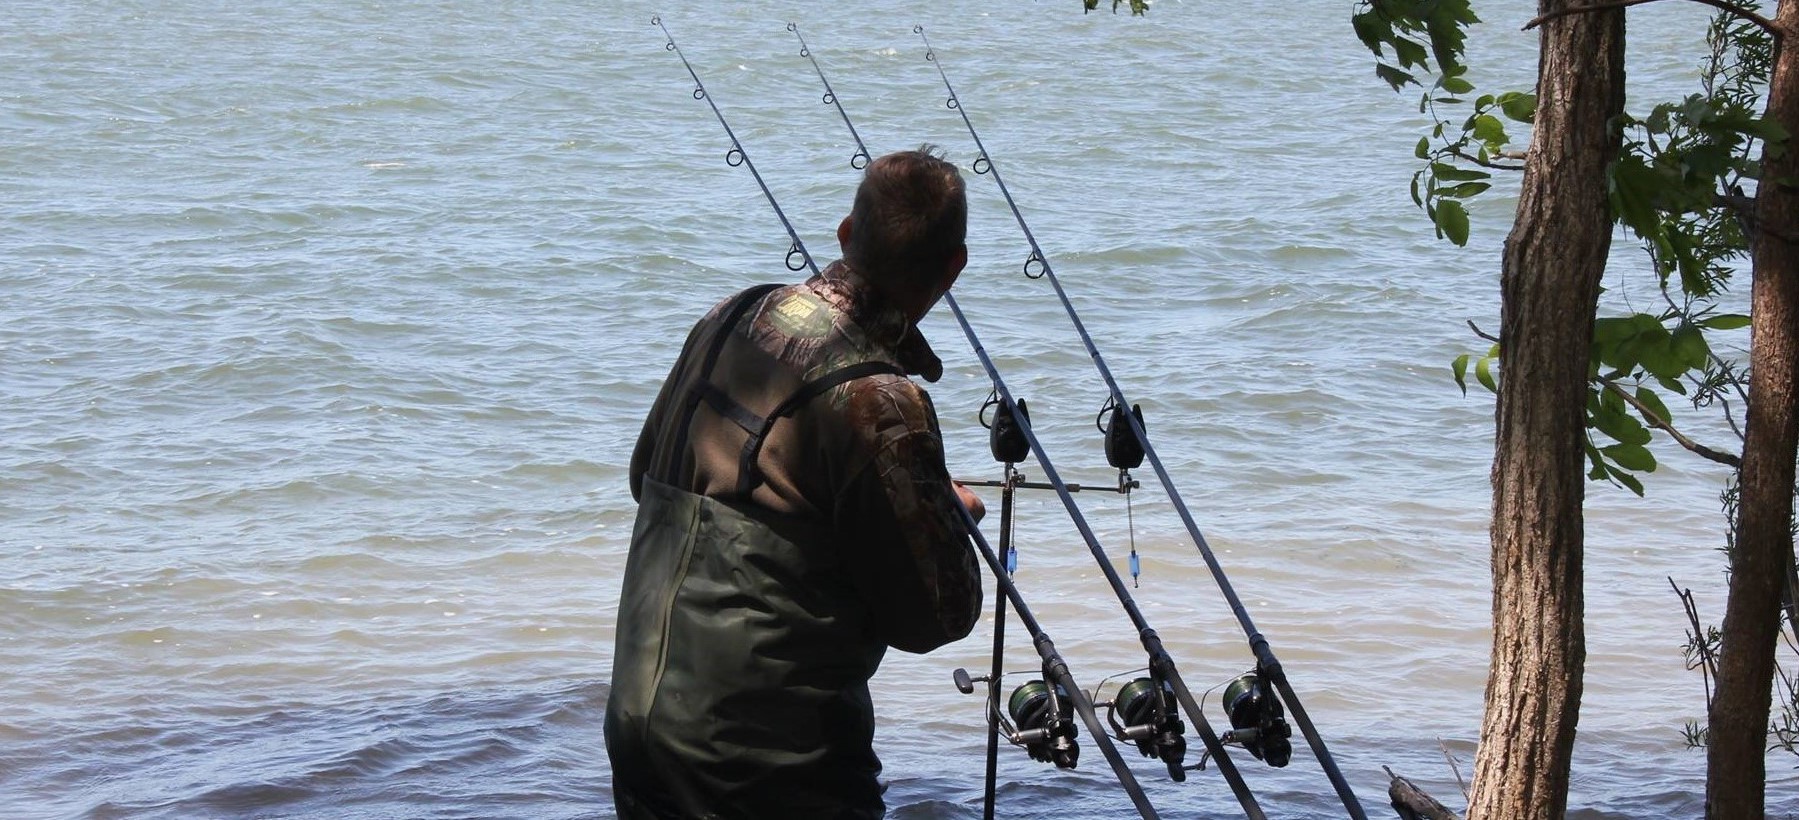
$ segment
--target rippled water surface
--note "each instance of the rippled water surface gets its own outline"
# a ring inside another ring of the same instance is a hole
[[[1497,263],[1512,196],[1498,188],[1475,207],[1475,241],[1463,251],[1435,239],[1405,193],[1424,117],[1375,79],[1342,3],[1244,4],[1162,0],[1148,19],[1080,14],[1079,4],[958,2],[587,4],[565,2],[10,0],[0,18],[0,555],[0,815],[11,817],[610,817],[612,800],[600,732],[618,587],[633,513],[624,466],[643,414],[696,314],[742,285],[787,280],[785,235],[749,174],[722,161],[730,144],[648,17],[660,11],[808,245],[825,258],[855,183],[850,143],[783,23],[797,19],[875,152],[936,142],[967,168],[976,154],[910,27],[923,22],[1007,182],[1125,391],[1143,404],[1163,458],[1258,628],[1269,636],[1336,759],[1373,815],[1385,815],[1385,764],[1459,804],[1449,753],[1470,770],[1487,657],[1489,395],[1455,389],[1446,364],[1497,324]],[[1646,501],[1605,485],[1590,488],[1587,566],[1589,661],[1572,803],[1579,818],[1697,816],[1704,759],[1681,744],[1681,724],[1702,716],[1701,684],[1679,655],[1684,620],[1666,578],[1694,588],[1707,615],[1721,612],[1717,471],[1665,446]],[[971,176],[972,253],[960,300],[1070,481],[1111,482],[1092,423],[1105,391],[1047,284],[1019,275],[1028,250],[991,178]],[[987,666],[987,627],[967,639],[926,657],[893,655],[874,683],[891,810],[902,818],[979,816],[982,705],[951,687],[950,669]],[[1133,538],[1144,568],[1136,599],[1199,693],[1252,664],[1241,629],[1151,474],[1134,504],[1086,493],[1081,507],[1121,571]],[[1133,632],[1053,497],[1022,498],[1020,585],[1084,685],[1143,665]],[[1131,808],[1090,746],[1077,773],[1057,772],[1009,751],[1000,764],[1004,817],[1129,816]],[[933,389],[958,476],[996,478],[975,413],[989,386],[956,327],[942,310],[926,323],[950,371]],[[1633,9],[1632,98],[1686,94],[1695,74],[1703,9]],[[1528,85],[1534,63],[1525,2],[1494,2],[1472,41],[1483,90]],[[1274,817],[1341,814],[1315,760],[1303,753],[1283,771],[1237,758]],[[1229,816],[1237,805],[1213,768],[1177,785],[1130,754],[1165,815]],[[1608,310],[1646,291],[1640,252],[1619,243]],[[1790,759],[1771,758],[1770,807],[1795,810]],[[1015,638],[1007,667],[1028,674],[1035,656]]]

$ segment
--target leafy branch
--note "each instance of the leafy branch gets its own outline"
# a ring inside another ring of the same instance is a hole
[[[1414,154],[1426,164],[1411,179],[1411,197],[1433,222],[1437,235],[1459,246],[1467,244],[1470,228],[1466,202],[1491,188],[1491,170],[1521,170],[1522,166],[1496,162],[1495,158],[1517,158],[1522,154],[1510,150],[1505,120],[1530,123],[1535,114],[1536,95],[1520,92],[1479,95],[1458,124],[1452,111],[1467,105],[1475,87],[1462,60],[1467,26],[1479,21],[1467,0],[1363,0],[1350,20],[1357,35],[1376,57],[1375,73],[1397,92],[1409,84],[1423,88],[1418,111],[1429,114],[1434,122],[1430,135],[1421,137]],[[1427,86],[1420,76],[1427,73],[1436,75]]]

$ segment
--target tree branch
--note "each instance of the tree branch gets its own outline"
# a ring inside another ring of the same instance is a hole
[[[1609,390],[1636,409],[1650,426],[1665,431],[1678,443],[1690,451],[1707,459],[1736,468],[1742,467],[1740,457],[1727,453],[1714,450],[1691,440],[1671,426],[1669,422],[1653,411],[1649,407],[1612,380],[1601,376],[1598,380]]]
[[[1458,761],[1439,736],[1440,749],[1443,753],[1457,780],[1465,801],[1469,798],[1469,788],[1467,782],[1459,768]]]
[[[1447,152],[1452,155],[1485,167],[1502,170],[1517,171],[1523,171],[1524,165],[1508,165],[1481,159],[1477,156],[1457,150]],[[1510,152],[1516,154],[1516,158],[1522,159],[1524,155],[1520,152]],[[1499,155],[1506,158],[1515,158],[1503,153]]]
[[[1471,320],[1467,320],[1467,324],[1476,335],[1482,338],[1490,341],[1496,344],[1501,344],[1501,338],[1493,336],[1483,331]]]
[[[1612,9],[1619,9],[1656,1],[1654,0],[1614,0],[1590,5],[1566,8],[1540,15],[1524,25],[1522,30],[1528,30],[1554,19],[1579,13]],[[1702,4],[1714,7],[1755,24],[1766,31],[1775,39],[1777,47],[1784,31],[1774,21],[1748,9],[1723,0],[1692,0]]]
[[[1704,682],[1708,714],[1711,706],[1712,696],[1711,680],[1716,674],[1716,658],[1706,639],[1690,590],[1682,590],[1671,577],[1667,577],[1670,585],[1681,600],[1693,631],[1691,632],[1698,661],[1688,661],[1688,669],[1699,668]]]

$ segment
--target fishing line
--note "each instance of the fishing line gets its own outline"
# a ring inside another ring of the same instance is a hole
[[[945,293],[943,297],[988,376],[1004,410],[1008,411],[1062,502],[1122,607],[1139,633],[1140,640],[1148,656],[1154,691],[1159,693],[1166,684],[1194,722],[1205,744],[1248,816],[1258,820],[1265,816],[1198,704],[1193,698],[1156,632],[1151,628],[1073,499],[1070,486],[1063,481],[1031,427],[1028,414],[1019,411],[1020,403],[1015,400],[953,294]],[[1175,780],[1185,779],[1177,753],[1162,754]],[[834,93],[829,98],[847,123],[849,118]],[[867,153],[859,136],[852,130],[860,153]],[[790,23],[788,29],[797,33],[797,27]],[[814,58],[812,64],[823,75]]]
[[[1349,814],[1357,820],[1365,820],[1366,815],[1291,686],[1266,637],[1258,631],[1175,486],[1149,439],[1141,419],[1133,413],[1120,413],[1137,438],[1214,579],[1244,631],[1257,661],[1257,672],[1278,689]],[[927,60],[935,65],[949,95],[944,105],[959,114],[980,153],[972,168],[978,174],[993,176],[1032,251],[1023,266],[1027,278],[1049,281],[1110,392],[1110,401],[1118,407],[1131,407],[1026,222],[968,116],[920,24],[913,29],[924,42]]]
[[[1066,698],[1087,727],[1141,816],[1148,820],[1160,820],[1158,816],[1094,710],[1092,702],[1075,682],[1065,662],[1031,613],[969,511],[958,503],[957,508],[971,537],[1031,636],[1043,663],[1044,675],[1054,686],[1045,685],[1049,707],[1050,728],[1038,730],[1048,742],[1057,738],[1058,700]],[[681,52],[659,16],[653,16],[650,23],[661,29],[667,39],[665,48],[680,56],[696,85],[693,96],[697,100],[706,100],[733,143],[733,150],[726,155],[727,165],[744,165],[750,169],[768,202],[780,218],[793,243],[788,255],[788,267],[795,271],[807,266],[817,275],[817,266],[715,103],[710,99],[697,73]],[[972,681],[959,669],[957,685],[972,691]],[[1073,741],[1072,725],[1060,727],[1062,739]],[[803,259],[803,264],[797,267],[792,260],[796,257]],[[1069,756],[1066,767],[1073,768],[1073,758]],[[797,26],[789,27],[797,35]]]

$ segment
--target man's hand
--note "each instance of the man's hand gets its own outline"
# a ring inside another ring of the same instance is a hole
[[[974,520],[978,523],[985,515],[985,504],[976,494],[960,483],[952,481],[953,486],[960,501],[970,512]]]

